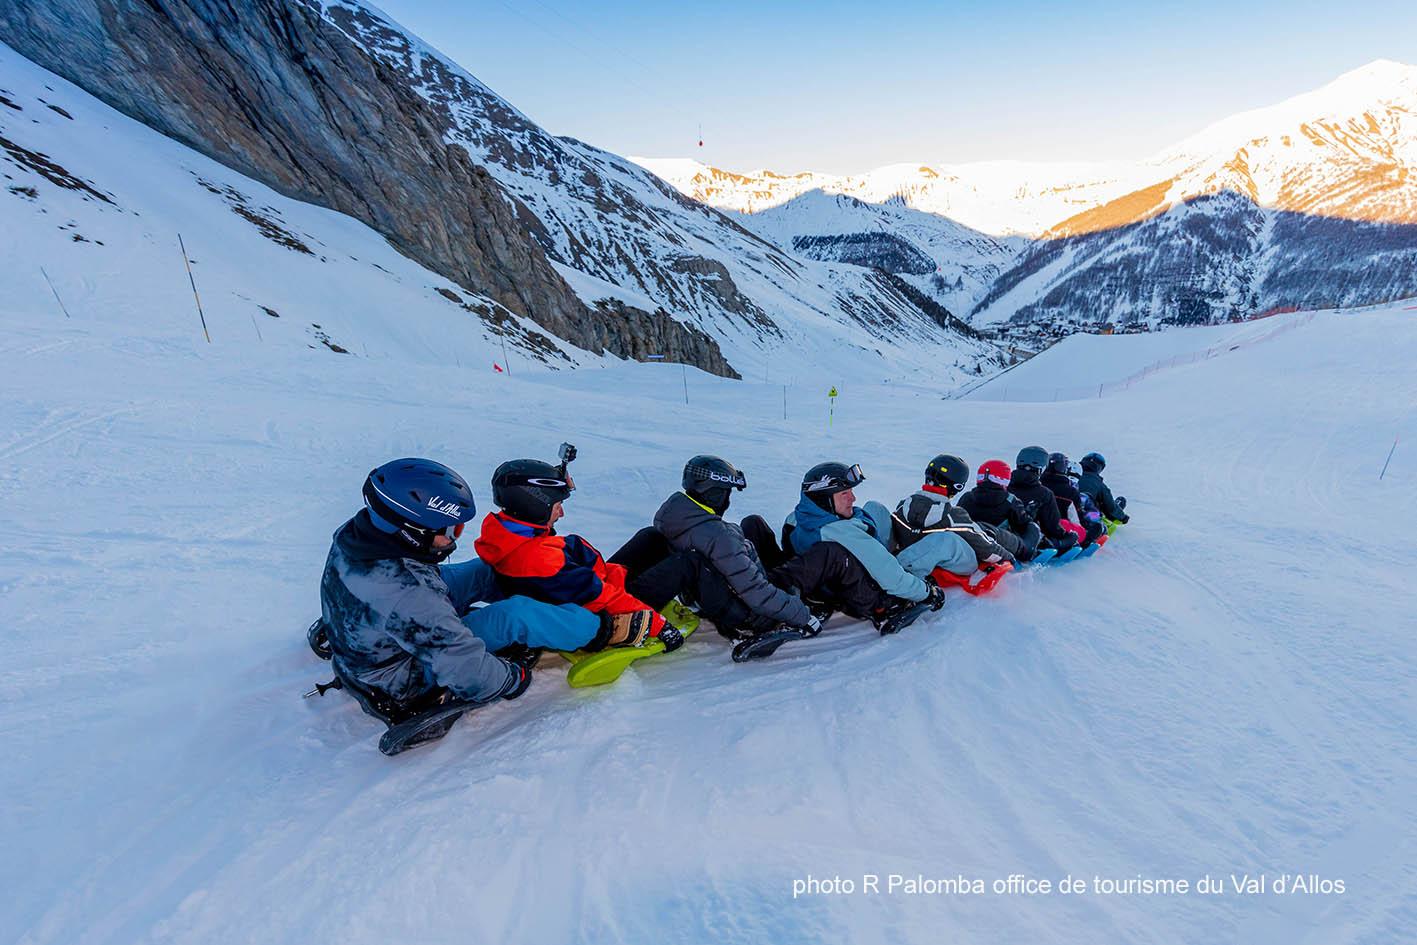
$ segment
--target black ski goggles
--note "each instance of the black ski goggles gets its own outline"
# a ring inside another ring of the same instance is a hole
[[[859,464],[853,464],[840,475],[826,474],[820,479],[809,482],[803,484],[803,493],[834,493],[850,489],[864,481],[864,472]]]

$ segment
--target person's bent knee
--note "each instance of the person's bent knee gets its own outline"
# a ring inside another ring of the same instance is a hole
[[[567,651],[579,649],[594,638],[600,627],[599,617],[576,604],[553,605],[525,597],[512,597],[470,612],[462,621],[493,652],[515,643],[530,647],[542,647]]]

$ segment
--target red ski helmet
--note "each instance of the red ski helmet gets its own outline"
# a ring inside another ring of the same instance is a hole
[[[1004,461],[995,459],[984,462],[978,469],[976,482],[981,484],[989,482],[1006,488],[1010,482],[1012,471],[1008,464]]]

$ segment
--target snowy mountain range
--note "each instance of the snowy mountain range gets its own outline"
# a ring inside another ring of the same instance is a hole
[[[1230,117],[1144,162],[1089,165],[976,164],[955,166],[896,165],[861,175],[732,173],[684,160],[636,159],[694,198],[741,215],[745,225],[818,253],[857,233],[894,236],[890,265],[920,253],[938,259],[936,274],[902,273],[976,323],[1047,326],[1055,333],[1090,324],[1153,325],[1159,322],[1215,322],[1275,309],[1365,304],[1417,295],[1417,67],[1380,60],[1278,105]]]
[[[771,367],[850,365],[886,375],[925,365],[944,383],[1002,361],[994,347],[964,333],[951,313],[891,275],[847,262],[820,261],[778,246],[714,209],[688,200],[632,162],[573,140],[551,136],[469,74],[368,5],[352,0],[248,0],[229,6],[189,0],[164,17],[151,8],[100,0],[61,0],[53,4],[8,6],[0,12],[0,40],[125,113],[247,177],[230,185],[245,194],[262,184],[287,197],[346,213],[375,230],[457,296],[467,294],[484,333],[548,364],[585,358],[559,350],[563,341],[582,352],[640,359],[654,354],[727,375],[766,375]],[[35,125],[10,121],[16,146],[67,167],[73,162],[62,134],[39,150],[24,141]],[[111,181],[128,169],[88,165],[86,179]],[[541,340],[531,340],[508,319],[533,325]],[[149,81],[150,64],[161,62],[156,81]],[[7,75],[0,87],[19,87]]]

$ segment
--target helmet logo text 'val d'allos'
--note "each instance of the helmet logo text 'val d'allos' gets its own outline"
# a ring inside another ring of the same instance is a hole
[[[456,503],[449,500],[445,500],[440,496],[434,496],[427,501],[427,508],[441,513],[455,519],[460,519],[463,511],[462,507]]]

